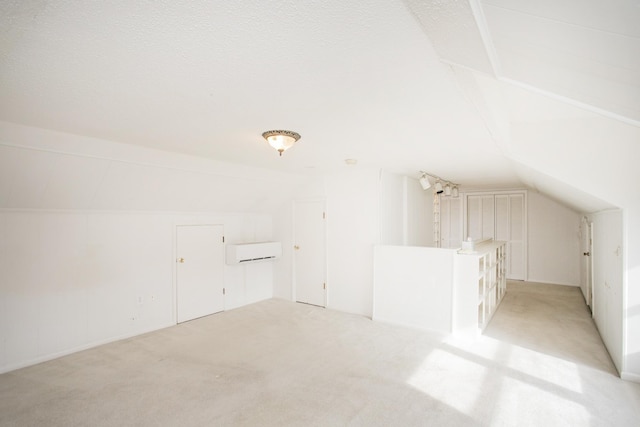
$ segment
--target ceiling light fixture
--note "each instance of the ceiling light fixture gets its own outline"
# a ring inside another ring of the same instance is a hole
[[[444,192],[442,184],[440,181],[441,180],[437,180],[434,187],[434,192],[435,190],[437,194],[440,194]]]
[[[435,175],[422,171],[420,171],[421,175],[419,181],[424,191],[431,187],[431,183],[428,177],[435,179],[434,190],[438,195],[444,193],[444,196],[450,196],[455,198],[459,197],[459,184],[454,183],[450,181],[445,180]]]
[[[262,133],[262,135],[272,147],[278,151],[281,157],[284,151],[293,146],[295,142],[299,140],[301,136],[297,133],[292,131],[284,130],[270,130]]]
[[[426,190],[430,188],[431,186],[431,184],[427,176],[424,172],[419,180],[423,190]]]

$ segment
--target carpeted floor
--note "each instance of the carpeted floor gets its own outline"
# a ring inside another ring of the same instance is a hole
[[[16,371],[0,375],[0,426],[212,426],[343,426],[640,426],[640,385],[618,379],[577,288],[533,284],[509,283],[507,296],[482,337],[472,341],[460,341],[405,328],[373,322],[362,317],[279,300],[269,300],[127,340],[117,342]]]

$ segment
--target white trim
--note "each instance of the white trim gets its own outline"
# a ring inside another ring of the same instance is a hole
[[[135,159],[126,159],[116,155],[94,154],[83,152],[30,145],[32,143],[13,143],[0,140],[0,147],[4,147],[18,149],[43,152],[54,154],[101,160],[109,162],[193,173],[197,173],[226,178],[230,177],[251,180],[263,180],[267,177],[271,179],[286,180],[290,178],[290,173],[225,161],[216,160],[205,157],[201,157],[142,146],[130,145],[112,141],[88,137],[102,144],[116,144],[124,151],[129,150],[144,151],[156,156],[170,157],[151,161],[142,161]],[[84,138],[81,136],[61,133],[67,137]],[[56,132],[45,129],[32,128],[42,132]],[[0,132],[3,124],[0,120]],[[122,156],[122,150],[117,153]],[[188,163],[192,165],[183,165]]]
[[[580,285],[574,284],[576,283],[558,282],[552,282],[544,280],[537,280],[533,278],[528,278],[530,279],[526,280],[527,284],[535,285],[536,284],[555,285],[565,287],[575,287],[580,289]],[[507,280],[519,281],[521,281],[517,279],[509,279]]]
[[[469,0],[469,4],[484,46],[488,58],[494,73],[497,77],[501,76],[501,67],[499,61],[498,55],[495,49],[492,39],[481,4],[480,0]]]
[[[218,216],[223,217],[240,215],[244,216],[261,215],[268,215],[260,212],[233,212],[211,211],[185,211],[137,210],[126,210],[80,209],[64,209],[42,208],[0,208],[0,213],[20,213],[43,214],[66,214],[89,215],[129,215],[186,216],[209,216]],[[199,225],[198,223],[184,225]]]
[[[324,282],[325,286],[324,293],[324,307],[327,308],[329,301],[329,287],[330,289],[328,278],[329,271],[328,264],[329,255],[328,250],[329,246],[328,231],[328,224],[329,216],[327,213],[327,201],[326,197],[300,197],[302,198],[297,198],[292,201],[292,250],[291,254],[292,278],[292,301],[297,302],[296,260],[295,252],[296,236],[296,205],[299,203],[321,203],[324,215]]]
[[[595,106],[561,95],[556,94],[519,81],[504,77],[498,77],[498,80],[547,97],[555,100],[560,101],[605,117],[619,121],[636,127],[640,127],[640,120],[638,120],[623,116]]]
[[[637,374],[625,371],[622,371],[620,374],[621,379],[638,383],[640,383],[640,374]]]
[[[0,374],[6,373],[12,371],[44,362],[52,360],[78,352],[90,349],[111,343],[134,337],[170,327],[175,326],[175,323],[168,323],[161,326],[142,330],[94,342],[69,349],[34,358],[29,359],[16,363],[0,366]]]
[[[628,314],[627,314],[629,307],[628,299],[629,271],[628,251],[629,245],[629,209],[622,209],[622,251],[623,251],[621,259],[622,265],[622,300],[621,304],[622,310],[622,339],[622,349],[621,372],[636,378],[631,381],[640,382],[640,375],[636,374],[626,373],[628,349],[628,339],[627,335],[628,323]]]

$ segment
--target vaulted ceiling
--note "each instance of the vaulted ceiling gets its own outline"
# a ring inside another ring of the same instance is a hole
[[[422,169],[470,187],[505,187],[528,186],[586,212],[625,204],[630,196],[639,194],[640,171],[634,164],[640,157],[640,4],[637,0],[598,1],[594,0],[481,0],[273,1],[148,1],[19,0],[0,3],[0,120],[292,173],[322,174],[344,167],[344,158],[357,158],[360,166],[378,167],[413,175]],[[302,140],[281,158],[262,140],[261,132],[278,127],[301,133]]]

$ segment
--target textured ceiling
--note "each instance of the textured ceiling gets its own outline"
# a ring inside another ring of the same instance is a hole
[[[343,168],[345,158],[358,158],[359,164],[411,174],[423,169],[464,185],[542,187],[563,175],[555,164],[524,164],[518,140],[527,124],[562,122],[567,114],[576,115],[575,105],[636,126],[640,116],[638,27],[640,9],[636,0],[617,0],[614,8],[597,1],[452,0],[298,1],[149,1],[22,0],[0,2],[0,120],[87,136],[289,172],[312,174]],[[278,127],[301,133],[302,140],[281,158],[262,140],[261,132]],[[561,105],[556,116],[546,114],[536,92],[557,98],[571,107],[565,111]],[[530,89],[531,96],[508,96],[514,85]],[[527,111],[528,117],[514,116],[513,111]],[[548,131],[563,136],[564,127]],[[589,209],[597,204],[587,200],[582,206]]]
[[[37,2],[32,0],[2,4],[3,43],[0,48],[0,120],[258,166],[298,172],[321,171],[342,167],[346,158],[358,158],[359,164],[410,172],[426,169],[462,182],[474,179],[486,184],[517,183],[517,177],[504,159],[472,106],[466,101],[448,67],[443,65],[405,5],[399,1],[281,1],[277,2],[179,1],[125,1],[99,2],[73,1]],[[262,131],[277,128],[291,129],[302,134],[301,142],[280,158],[261,138]]]

